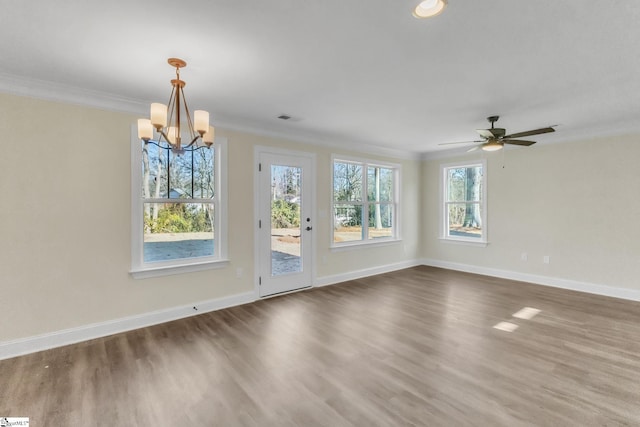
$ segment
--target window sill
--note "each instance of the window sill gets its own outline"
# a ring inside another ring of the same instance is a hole
[[[338,252],[342,251],[362,248],[367,247],[375,247],[392,245],[401,243],[403,241],[401,239],[393,238],[381,240],[361,241],[347,242],[340,244],[335,244],[330,247],[331,252]]]
[[[463,245],[479,247],[484,247],[488,246],[489,242],[485,241],[470,240],[464,239],[460,239],[445,237],[440,237],[439,240],[444,243],[447,243]]]
[[[172,275],[187,273],[212,269],[224,268],[229,265],[229,259],[222,259],[222,260],[198,262],[187,264],[164,266],[135,268],[130,271],[131,276],[135,279],[142,279]]]

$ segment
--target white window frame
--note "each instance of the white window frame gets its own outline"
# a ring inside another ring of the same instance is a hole
[[[131,267],[130,273],[134,278],[138,279],[184,273],[209,269],[225,267],[229,264],[227,251],[227,140],[222,137],[216,137],[211,149],[215,150],[214,160],[215,188],[216,197],[213,202],[215,215],[214,222],[214,256],[176,259],[158,262],[144,262],[143,254],[144,224],[144,200],[142,192],[142,142],[137,137],[137,129],[132,125],[131,138]],[[191,203],[199,203],[199,199],[192,199]],[[168,199],[165,201],[173,203],[176,199]]]
[[[331,159],[331,210],[329,215],[331,223],[330,228],[331,232],[330,241],[331,242],[330,249],[335,250],[361,246],[382,245],[401,241],[401,205],[400,201],[401,179],[401,165],[399,164],[375,160],[332,154]],[[336,206],[334,192],[335,186],[334,177],[335,163],[337,162],[357,164],[361,166],[363,175],[362,180],[363,185],[362,189],[363,199],[361,202],[350,202],[345,204],[354,204],[362,206],[362,216],[367,215],[368,219],[369,206],[376,203],[368,200],[368,184],[367,175],[369,167],[377,167],[391,169],[394,171],[393,178],[393,201],[390,203],[393,207],[393,222],[392,226],[393,232],[392,236],[373,239],[368,239],[368,221],[362,220],[362,240],[339,242],[334,242],[335,220],[334,214]]]
[[[488,242],[487,236],[488,231],[487,220],[487,174],[486,159],[480,159],[478,160],[470,160],[440,165],[440,239],[450,242],[479,246],[487,246]],[[481,195],[481,209],[482,233],[481,238],[475,238],[460,236],[452,236],[448,234],[448,205],[453,202],[448,201],[448,169],[475,167],[482,166],[483,179]]]

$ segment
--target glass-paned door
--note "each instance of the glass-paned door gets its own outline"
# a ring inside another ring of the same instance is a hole
[[[311,194],[312,164],[311,158],[306,156],[281,154],[262,152],[259,156],[259,232],[259,282],[260,296],[267,296],[311,286],[311,253],[313,232],[311,203],[313,199]]]

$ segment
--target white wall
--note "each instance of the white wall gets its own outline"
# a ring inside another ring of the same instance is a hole
[[[532,277],[551,284],[567,281],[598,286],[590,288],[605,294],[623,295],[620,289],[634,291],[628,295],[639,297],[640,285],[640,183],[640,136],[632,135],[512,149],[504,152],[504,169],[502,152],[473,154],[462,158],[487,157],[488,225],[488,247],[475,247],[446,243],[439,239],[439,165],[456,159],[430,160],[423,163],[424,225],[423,257],[433,264],[481,267],[475,271],[491,273],[491,269],[519,273],[513,277]],[[544,255],[550,255],[550,264],[542,263]],[[523,252],[528,254],[527,262],[520,260]]]
[[[331,153],[378,157],[237,132],[218,130],[219,135],[227,137],[229,154],[229,246],[230,266],[226,268],[135,281],[130,276],[130,130],[137,117],[78,106],[0,94],[0,139],[3,151],[0,157],[0,192],[2,199],[0,210],[0,299],[2,306],[0,325],[0,343],[114,320],[254,291],[253,180],[254,145],[273,146],[317,153],[317,207],[330,212]],[[415,160],[384,159],[403,164],[403,183],[405,241],[391,246],[336,252],[329,251],[330,216],[316,223],[317,283],[328,283],[335,277],[416,260],[419,256],[418,222],[420,162]],[[236,278],[236,268],[245,270],[242,278]]]
[[[423,161],[384,158],[338,148],[334,149],[222,129],[218,132],[229,139],[229,251],[231,262],[228,268],[140,280],[130,278],[130,130],[137,117],[96,109],[0,94],[0,195],[0,300],[2,304],[0,344],[30,337],[253,292],[254,251],[253,220],[253,155],[256,144],[316,153],[317,162],[317,209],[331,211],[331,153],[392,161],[402,164],[403,241],[394,245],[337,251],[330,251],[330,215],[316,222],[317,284],[422,260],[484,271],[504,271],[524,275],[598,285],[612,289],[627,289],[640,296],[640,234],[637,222],[640,217],[639,135],[508,150],[503,170],[501,153],[488,154],[488,247],[482,248],[456,245],[438,240],[438,202],[439,164],[453,159]],[[542,255],[550,255],[551,264],[542,264]],[[528,252],[529,261],[520,261],[521,252]],[[236,278],[236,268],[244,269],[244,277]]]

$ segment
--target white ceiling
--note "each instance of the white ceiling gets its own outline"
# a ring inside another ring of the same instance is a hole
[[[510,133],[558,124],[557,133],[533,137],[543,144],[579,138],[640,131],[640,0],[601,2],[578,0],[452,0],[442,15],[428,20],[417,20],[410,13],[419,0],[269,0],[249,1],[227,0],[131,0],[127,1],[63,0],[3,0],[0,21],[0,91],[59,97],[145,114],[147,102],[167,102],[173,70],[165,60],[176,55],[189,63],[182,73],[190,109],[209,109],[215,125],[289,137],[310,142],[359,146],[365,144],[419,154],[441,150],[440,142],[477,139],[476,128],[486,128],[488,115],[501,114],[498,124]],[[296,119],[283,122],[275,117],[287,113]]]

